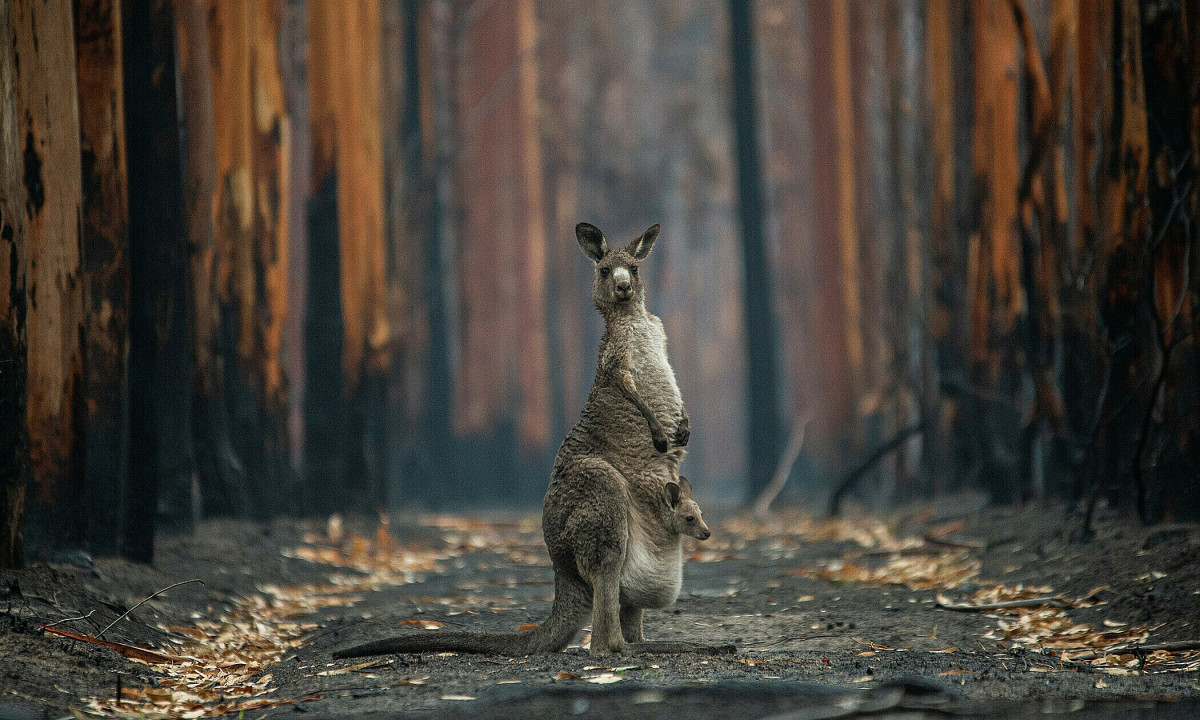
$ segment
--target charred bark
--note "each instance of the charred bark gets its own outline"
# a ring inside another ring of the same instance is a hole
[[[175,24],[172,2],[153,0],[147,3],[130,3],[124,7],[125,102],[130,208],[130,281],[131,289],[129,386],[130,452],[121,552],[128,558],[148,563],[152,558],[157,520],[174,527],[187,526],[193,518],[192,495],[193,458],[189,384],[192,342],[190,338],[188,252],[182,214],[184,206],[177,106]]]
[[[24,533],[26,488],[29,481],[29,443],[26,396],[27,388],[27,326],[26,287],[28,272],[25,213],[17,119],[19,113],[16,91],[15,45],[0,41],[0,189],[0,568],[18,568],[24,565]],[[0,3],[0,31],[8,38],[12,33],[11,3]]]
[[[86,441],[85,481],[88,510],[88,544],[93,553],[117,555],[119,535],[111,530],[120,526],[127,453],[127,384],[129,297],[129,250],[121,18],[120,3],[109,0],[81,0],[75,3],[75,33],[79,107],[82,181],[82,244],[84,261]]]

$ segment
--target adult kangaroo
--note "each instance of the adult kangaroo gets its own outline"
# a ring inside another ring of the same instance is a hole
[[[596,376],[584,410],[558,450],[544,503],[542,525],[555,576],[555,594],[549,618],[535,629],[511,633],[448,631],[407,634],[341,650],[334,657],[429,651],[483,652],[514,656],[563,650],[592,618],[592,655],[698,652],[713,654],[735,652],[735,647],[643,639],[643,610],[668,606],[678,598],[682,577],[681,533],[707,538],[680,525],[679,510],[693,507],[690,483],[678,473],[690,434],[688,417],[667,355],[666,338],[661,320],[647,311],[639,263],[648,256],[661,229],[656,223],[622,249],[612,250],[600,230],[587,222],[576,225],[578,244],[594,264],[592,299],[605,321]]]

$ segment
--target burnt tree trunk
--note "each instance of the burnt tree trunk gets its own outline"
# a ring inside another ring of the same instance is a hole
[[[975,227],[969,242],[968,290],[971,309],[970,374],[969,396],[974,418],[969,431],[974,437],[976,473],[995,503],[1019,500],[1026,492],[1020,485],[1016,466],[1022,371],[1018,330],[1022,308],[1019,272],[1019,250],[1016,236],[1018,168],[1018,116],[1019,106],[1017,29],[1010,7],[982,0],[971,4],[975,55],[974,130],[972,156],[975,202]]]
[[[86,439],[85,485],[88,508],[88,545],[94,553],[113,556],[119,552],[119,535],[111,530],[120,526],[128,447],[126,440],[129,300],[129,250],[121,18],[121,3],[108,0],[81,0],[75,3],[75,23],[83,203],[82,242],[84,263]]]
[[[121,551],[128,558],[145,562],[152,560],[157,515],[172,525],[185,525],[192,519],[191,492],[193,465],[189,383],[190,356],[188,248],[182,214],[184,207],[177,107],[175,25],[172,3],[165,0],[126,4],[123,18],[130,220],[130,329],[129,408],[130,458]]]
[[[27,326],[26,289],[28,266],[24,196],[17,120],[19,112],[16,90],[15,44],[0,41],[0,568],[20,568],[24,563],[24,524],[26,487],[29,480],[29,445],[26,392]],[[12,37],[13,29],[10,3],[0,3],[0,29],[5,38]]]
[[[376,59],[381,47],[379,0],[356,0],[352,3],[315,0],[309,4],[310,62],[309,82],[313,148],[308,221],[310,273],[306,349],[309,358],[306,438],[311,487],[321,488],[317,506],[328,509],[379,506],[384,501],[382,424],[390,339],[385,304],[384,197],[382,159],[380,67]]]
[[[255,357],[244,370],[257,409],[257,431],[244,453],[258,473],[253,487],[257,498],[256,511],[260,518],[295,509],[289,490],[293,480],[288,453],[286,376],[284,366],[284,324],[288,308],[288,243],[291,233],[287,186],[294,180],[287,160],[291,136],[291,122],[285,106],[282,66],[283,0],[260,0],[252,4],[250,69],[252,113],[251,142],[254,242],[250,269],[255,278],[254,311],[253,333],[256,345]]]
[[[193,508],[196,514],[246,516],[250,508],[245,466],[233,445],[224,393],[224,359],[220,352],[222,278],[227,275],[227,264],[217,262],[224,254],[215,229],[216,151],[214,93],[208,5],[204,0],[183,0],[176,4],[176,21],[180,43],[179,64],[182,104],[184,221],[189,254],[191,331],[192,346],[190,379],[191,397],[191,417],[200,508]]]
[[[82,547],[86,541],[84,466],[85,416],[82,336],[84,331],[83,286],[79,232],[81,209],[80,141],[76,92],[73,20],[67,3],[17,2],[11,8],[17,59],[16,88],[19,109],[28,255],[28,411],[31,475],[25,550],[35,558]]]

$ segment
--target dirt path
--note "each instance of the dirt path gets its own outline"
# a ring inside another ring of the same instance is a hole
[[[154,569],[108,559],[87,568],[63,563],[0,576],[0,717],[60,718],[74,710],[127,716],[336,717],[656,717],[664,714],[702,718],[833,717],[897,706],[1015,718],[1036,709],[1068,711],[1086,703],[1093,717],[1194,717],[1200,714],[1200,651],[1140,653],[1121,647],[1200,639],[1200,527],[1141,528],[1115,517],[1102,521],[1097,538],[1086,544],[1070,540],[1079,523],[1058,506],[957,514],[949,505],[885,518],[862,516],[843,522],[816,522],[799,512],[784,512],[766,525],[735,517],[715,524],[713,540],[693,544],[678,605],[646,614],[646,637],[737,643],[736,658],[650,656],[594,661],[580,645],[559,654],[516,659],[448,654],[331,660],[333,649],[399,632],[436,632],[444,626],[507,631],[542,620],[549,607],[552,577],[535,516],[477,520],[443,516],[393,519],[389,525],[278,522],[268,527],[232,522],[208,522],[195,535],[163,541]],[[91,637],[156,589],[199,578],[144,603],[106,631],[105,640],[169,654],[167,662],[135,663],[115,649],[48,635],[38,625],[88,615],[55,626]],[[989,612],[938,607],[1052,597],[1050,605]]]

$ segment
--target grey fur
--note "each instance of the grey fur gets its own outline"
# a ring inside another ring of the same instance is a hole
[[[592,299],[605,321],[596,377],[581,417],[560,446],[544,501],[542,529],[555,572],[555,595],[549,618],[537,628],[517,633],[441,632],[403,635],[338,651],[335,658],[398,652],[444,651],[483,652],[514,656],[563,650],[592,617],[592,655],[695,652],[719,654],[736,652],[734,647],[682,642],[648,642],[642,635],[643,610],[670,606],[678,597],[682,576],[682,535],[705,539],[711,535],[691,494],[691,485],[678,471],[690,434],[688,417],[667,357],[666,338],[661,320],[647,311],[638,262],[648,256],[660,231],[657,223],[620,250],[611,250],[599,228],[582,222],[575,229],[581,249],[595,264]]]

